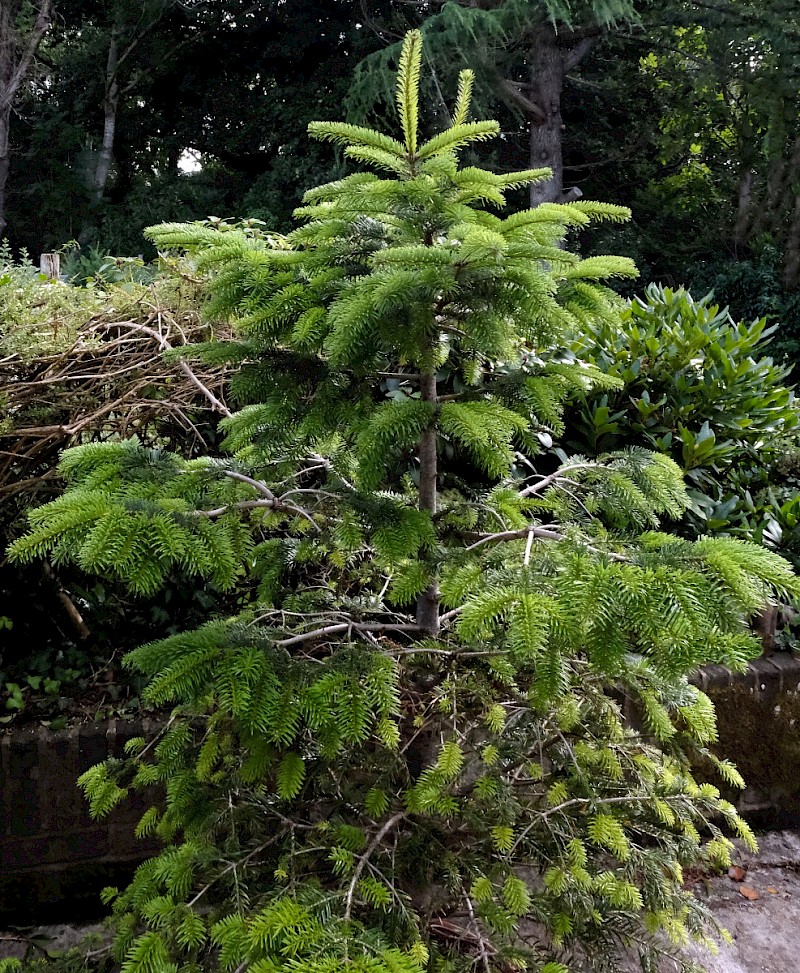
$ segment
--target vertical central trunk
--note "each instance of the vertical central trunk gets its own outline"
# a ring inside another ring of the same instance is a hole
[[[541,111],[540,117],[530,119],[529,155],[531,168],[549,167],[552,171],[552,178],[544,183],[532,184],[530,190],[530,205],[534,207],[545,202],[560,202],[563,191],[562,124],[561,102],[564,79],[564,59],[555,33],[550,26],[543,25],[537,32],[531,47],[531,99]]]
[[[437,447],[437,432],[434,422],[422,433],[419,444],[420,477],[419,482],[419,509],[428,511],[432,515],[436,513],[438,464]],[[416,618],[417,624],[431,636],[439,633],[439,592],[437,582],[432,582],[426,590],[418,596]],[[423,372],[421,379],[421,400],[435,405],[438,401],[436,371]]]

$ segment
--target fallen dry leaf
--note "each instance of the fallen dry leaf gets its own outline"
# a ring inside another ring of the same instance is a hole
[[[745,885],[741,885],[738,890],[738,893],[750,901],[758,900],[760,897],[759,893],[754,889]]]
[[[747,870],[741,866],[733,865],[728,870],[728,877],[735,882],[742,882],[746,876]]]

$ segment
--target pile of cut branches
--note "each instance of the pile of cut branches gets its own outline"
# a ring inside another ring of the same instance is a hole
[[[4,501],[23,495],[47,493],[57,490],[56,464],[61,450],[86,441],[107,441],[136,435],[145,443],[202,452],[213,412],[228,413],[222,400],[225,370],[215,366],[191,370],[177,357],[165,358],[164,352],[208,337],[209,327],[200,321],[199,300],[168,301],[166,289],[155,284],[135,295],[123,309],[109,307],[90,317],[69,344],[27,360],[19,351],[0,358],[0,497]]]

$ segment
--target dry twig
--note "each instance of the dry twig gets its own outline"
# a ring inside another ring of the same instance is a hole
[[[230,414],[223,398],[227,370],[223,367],[200,367],[164,358],[163,351],[207,338],[207,330],[195,312],[175,313],[141,300],[127,319],[119,320],[111,313],[89,320],[68,349],[30,360],[12,354],[0,360],[0,488],[0,502],[21,495],[59,489],[54,471],[61,450],[80,443],[137,435],[145,442],[173,443],[190,439],[190,450],[202,448],[202,435],[198,427],[202,414]]]

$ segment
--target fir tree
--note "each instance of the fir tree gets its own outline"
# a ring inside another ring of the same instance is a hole
[[[798,585],[785,561],[757,546],[721,537],[691,543],[658,531],[659,519],[680,515],[688,500],[671,459],[638,449],[592,458],[572,456],[547,474],[536,467],[537,444],[561,428],[563,403],[572,390],[615,381],[574,359],[544,355],[565,332],[619,319],[620,303],[605,281],[636,273],[629,260],[611,257],[580,258],[565,247],[570,228],[628,217],[623,208],[581,201],[501,216],[507,189],[548,177],[546,170],[499,175],[457,163],[460,149],[498,134],[496,124],[469,119],[471,73],[463,73],[450,127],[426,142],[419,139],[420,35],[407,36],[396,83],[400,138],[347,124],[315,123],[310,132],[372,168],[307,192],[298,228],[285,237],[232,226],[162,225],[149,232],[160,248],[188,251],[209,281],[208,317],[235,321],[237,340],[193,346],[192,358],[233,364],[224,458],[195,460],[125,442],[86,445],[63,455],[64,495],[33,513],[30,533],[11,550],[19,561],[46,554],[125,580],[142,595],[157,590],[173,567],[252,594],[245,612],[137,649],[127,663],[149,678],[146,702],[174,710],[157,739],[131,741],[128,760],[97,765],[80,779],[94,814],[102,817],[131,789],[159,785],[164,796],[141,818],[140,833],[160,835],[165,849],[141,867],[127,890],[108,890],[117,920],[116,954],[125,973],[214,970],[394,973],[527,969],[541,973],[614,970],[621,950],[639,949],[644,970],[691,935],[704,937],[708,916],[681,884],[686,865],[728,861],[731,832],[753,839],[714,785],[696,783],[687,768],[687,747],[705,748],[715,735],[713,707],[685,676],[706,660],[741,667],[756,648],[745,621],[771,597],[797,594]],[[619,689],[638,699],[648,732],[642,737],[621,718]],[[716,761],[727,783],[741,783],[733,766]]]

